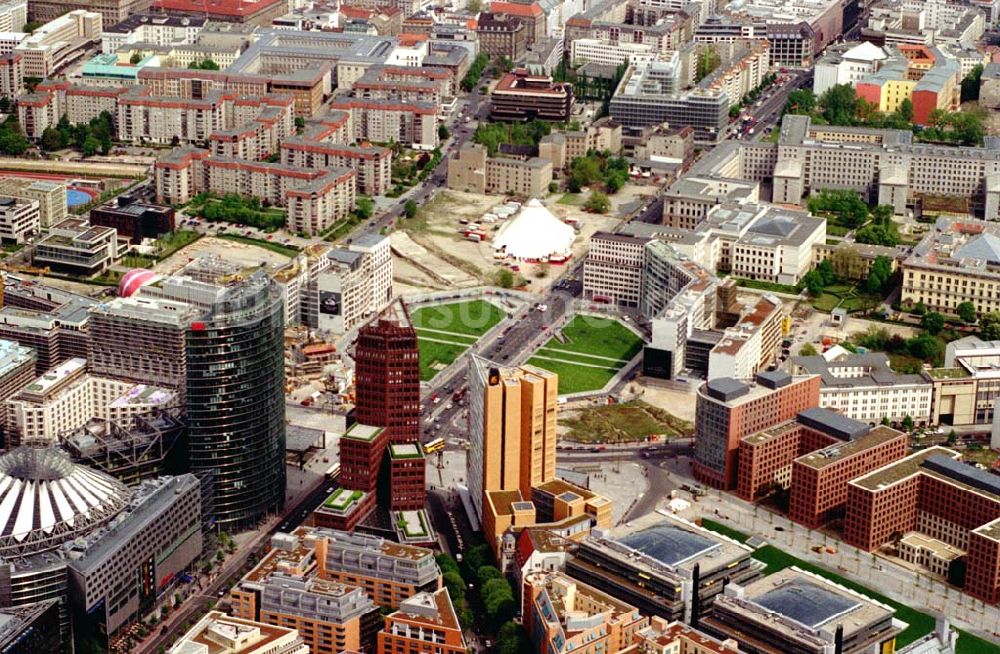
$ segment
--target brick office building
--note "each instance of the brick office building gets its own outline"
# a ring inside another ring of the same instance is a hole
[[[697,480],[713,487],[728,490],[736,488],[740,439],[793,419],[801,412],[819,404],[820,377],[816,376],[804,376],[794,377],[784,372],[765,372],[757,375],[754,381],[742,381],[729,378],[719,378],[702,384],[697,393],[695,428],[695,458],[693,469]]]
[[[550,76],[531,74],[525,67],[504,74],[490,95],[491,107],[491,117],[496,120],[512,120],[521,121],[534,118],[559,122],[567,122],[570,118],[573,102],[573,92],[571,83],[555,82]]]
[[[965,592],[988,603],[1000,603],[1000,477],[959,461],[959,453],[944,447],[933,447],[920,451],[849,482],[844,525],[844,540],[860,548],[872,551],[899,537],[915,531],[965,553],[964,581],[959,575],[950,579],[964,588]]]
[[[419,357],[416,330],[410,325],[407,310],[401,305],[393,305],[387,312],[359,330],[355,351],[356,423],[342,437],[340,445],[341,483],[344,488],[365,493],[353,506],[340,507],[345,515],[337,516],[338,525],[355,525],[359,515],[368,515],[377,504],[394,511],[423,509],[425,499],[425,460],[419,441],[420,400]]]

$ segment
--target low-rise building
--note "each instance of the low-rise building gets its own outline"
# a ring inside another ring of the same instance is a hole
[[[83,51],[100,41],[102,34],[102,17],[100,13],[79,9],[75,9],[46,23],[21,42],[13,53],[22,55],[22,64],[25,77],[47,78],[55,73],[79,55]]]
[[[41,228],[47,228],[62,221],[68,215],[66,183],[60,182],[10,177],[0,180],[0,194],[29,201],[36,200],[39,204],[39,220]]]
[[[705,613],[722,590],[723,578],[728,577],[731,584],[746,584],[760,577],[763,566],[750,557],[751,550],[745,546],[674,516],[652,513],[598,535],[594,533],[581,541],[575,556],[567,562],[566,571],[569,576],[609,593],[635,607],[644,614],[659,616],[668,620],[690,620]]]
[[[116,230],[119,237],[128,239],[134,244],[139,244],[145,239],[155,239],[175,228],[175,210],[171,207],[138,201],[131,196],[123,195],[103,205],[93,208],[89,213],[89,221],[91,225],[112,228]]]
[[[838,348],[835,353],[792,358],[792,371],[797,374],[815,374],[821,377],[820,406],[835,410],[852,419],[874,425],[886,420],[898,425],[908,416],[917,425],[923,426],[931,424],[933,389],[932,382],[922,375],[897,373],[892,370],[888,356],[883,353],[853,354]]]
[[[536,651],[561,651],[570,654],[596,648],[609,654],[618,654],[638,642],[638,633],[648,626],[648,618],[642,616],[637,608],[609,594],[575,580],[563,572],[530,572],[523,581],[523,613],[529,637]]]
[[[845,654],[862,654],[873,651],[894,651],[896,637],[907,625],[894,617],[895,610],[889,606],[817,575],[792,567],[749,584],[731,583],[716,600],[710,615],[700,622],[701,628],[721,638],[730,638],[739,643],[740,651],[793,651],[811,654],[821,654],[835,647]]]
[[[483,194],[515,194],[530,198],[545,196],[553,177],[553,166],[551,161],[537,157],[522,160],[508,157],[489,157],[485,146],[473,143],[467,143],[448,162],[448,188],[468,192]]]
[[[87,221],[77,218],[67,218],[51,227],[47,233],[37,242],[32,255],[32,262],[38,267],[48,267],[57,271],[89,276],[102,272],[110,267],[118,257],[119,251],[117,233],[114,228],[91,225]]]
[[[194,43],[207,21],[205,17],[196,15],[178,16],[142,12],[133,14],[121,22],[105,25],[102,33],[101,44],[101,52],[107,54],[114,54],[124,45],[136,43],[146,43],[164,46]]]
[[[273,626],[260,622],[231,617],[220,611],[212,611],[207,613],[173,644],[167,654],[189,654],[193,652],[226,652],[226,654],[310,654],[311,650],[295,629]]]
[[[402,651],[414,654],[464,654],[468,651],[462,630],[447,590],[442,588],[432,592],[419,592],[401,601],[397,611],[386,616],[384,628],[378,634],[378,654],[391,654]]]
[[[573,92],[571,83],[556,82],[549,76],[531,74],[526,68],[519,68],[504,75],[490,93],[490,109],[491,117],[496,120],[512,120],[521,121],[531,119],[547,120],[553,122],[567,122],[571,114],[573,103]]]

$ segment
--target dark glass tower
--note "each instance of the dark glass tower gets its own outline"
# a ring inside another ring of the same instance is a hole
[[[283,303],[277,286],[261,271],[248,278],[224,278],[215,284],[189,278],[174,278],[170,280],[189,289],[189,299],[206,310],[203,317],[191,323],[187,338],[186,408],[189,431],[189,453],[192,472],[211,474],[214,479],[214,504],[217,527],[228,530],[239,530],[254,526],[270,512],[283,508],[285,493],[285,426],[283,337],[284,321]]]

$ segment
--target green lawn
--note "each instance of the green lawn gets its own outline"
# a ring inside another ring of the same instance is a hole
[[[527,362],[560,375],[559,388],[561,394],[567,394],[601,389],[612,379],[617,372],[641,350],[644,341],[618,321],[590,316],[577,316],[560,331],[562,340],[553,335]]]
[[[560,331],[563,338],[563,342],[553,337],[542,347],[568,350],[618,360],[629,361],[640,351],[643,343],[642,339],[616,320],[589,316],[577,316]]]
[[[771,545],[766,545],[755,550],[752,557],[767,564],[765,574],[770,574],[792,566],[816,574],[892,607],[896,610],[896,617],[910,625],[895,639],[897,649],[910,644],[932,631],[935,625],[934,617],[897,602],[883,595],[820,566],[793,556]],[[1000,646],[958,629],[960,635],[957,647],[957,654],[1000,654]],[[701,525],[705,528],[717,532],[741,542],[746,542],[748,536],[728,526],[709,519],[701,519]]]
[[[492,303],[482,300],[475,300],[466,302],[459,302],[419,308],[411,314],[411,320],[415,327],[469,335],[478,337],[487,332],[505,317],[505,312]]]
[[[584,201],[584,196],[580,193],[572,194],[574,193],[565,193],[557,202],[557,204],[576,206],[582,205]]]
[[[473,300],[419,308],[411,314],[411,320],[417,331],[420,355],[420,372],[422,381],[429,381],[441,370],[459,357],[483,335],[504,319],[506,313],[494,304],[481,300]]]

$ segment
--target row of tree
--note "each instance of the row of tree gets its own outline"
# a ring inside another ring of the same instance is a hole
[[[106,111],[86,123],[71,124],[64,113],[55,127],[47,127],[41,135],[40,146],[43,151],[54,151],[70,147],[78,148],[86,156],[91,156],[97,153],[108,154],[112,148],[115,131],[112,117],[110,113]]]
[[[624,187],[629,178],[629,165],[625,158],[618,156],[614,156],[609,152],[596,152],[592,151],[583,157],[578,157],[571,162],[570,173],[567,182],[568,190],[573,193],[579,193],[583,188],[602,181],[606,190],[610,194],[616,193]]]
[[[480,52],[476,57],[467,72],[461,83],[461,87],[464,91],[469,92],[475,88],[489,63],[489,55],[484,52]]]
[[[501,145],[536,145],[541,139],[552,131],[552,123],[533,119],[523,123],[481,123],[473,134],[472,141],[486,146],[491,157],[496,154]]]

